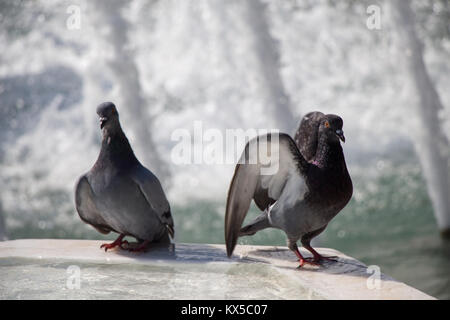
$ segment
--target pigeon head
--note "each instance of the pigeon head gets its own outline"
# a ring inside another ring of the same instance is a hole
[[[115,106],[112,102],[104,102],[97,107],[97,111],[96,111],[100,119],[100,127],[101,129],[106,128],[111,129],[117,126],[120,126],[119,121],[119,115]]]
[[[326,134],[327,138],[331,141],[339,142],[339,138],[343,142],[345,142],[345,138],[343,130],[342,131],[343,126],[343,122],[342,118],[336,115],[330,114],[328,114],[323,117],[320,124],[319,130],[319,134]]]

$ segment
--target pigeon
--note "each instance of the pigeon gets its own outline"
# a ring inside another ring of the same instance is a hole
[[[102,131],[102,143],[100,153],[97,160],[91,170],[78,179],[75,190],[75,201],[76,209],[82,221],[91,225],[101,233],[106,234],[112,231],[118,233],[119,237],[114,242],[101,245],[106,250],[118,247],[134,251],[145,251],[149,244],[155,242],[170,242],[170,238],[174,238],[174,224],[169,204],[158,178],[138,161],[125,134],[122,130],[119,120],[119,114],[114,104],[110,102],[104,102],[97,107],[97,113],[100,118],[100,127]],[[132,236],[138,240],[138,246],[132,247],[123,237]]]
[[[227,254],[230,258],[240,236],[251,236],[261,230],[268,228],[282,229],[287,237],[288,248],[294,252],[299,260],[299,268],[307,264],[318,265],[327,260],[337,261],[330,257],[324,257],[310,246],[311,240],[325,230],[329,222],[345,207],[352,197],[353,189],[352,181],[347,169],[340,140],[345,141],[343,130],[343,120],[336,115],[315,112],[308,115],[303,119],[296,137],[301,147],[286,133],[271,133],[254,138],[247,143],[243,153],[235,169],[228,193],[225,218],[225,238]],[[247,225],[242,227],[243,222],[249,209],[252,199],[263,212]],[[299,239],[305,248],[311,252],[313,257],[303,257],[296,246]]]

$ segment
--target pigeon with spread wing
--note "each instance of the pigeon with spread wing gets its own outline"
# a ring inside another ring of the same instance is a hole
[[[306,263],[317,264],[326,259],[310,246],[311,240],[325,230],[328,224],[347,204],[351,198],[353,190],[352,182],[346,166],[344,155],[340,140],[345,141],[343,130],[343,121],[339,116],[314,112],[305,116],[296,135],[296,139],[300,146],[287,134],[271,134],[259,136],[248,142],[235,170],[228,194],[225,219],[225,235],[227,254],[231,256],[239,237],[252,235],[261,230],[268,228],[282,229],[287,235],[288,247],[299,257],[300,267]],[[263,213],[247,225],[242,227],[252,200]],[[305,248],[313,254],[312,258],[304,258],[299,251],[296,243],[300,240]]]

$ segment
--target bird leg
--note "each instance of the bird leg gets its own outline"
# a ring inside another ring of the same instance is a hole
[[[299,264],[298,268],[300,268],[304,266],[305,264],[318,265],[315,261],[309,261],[302,256],[299,250],[295,240],[288,239],[288,245],[289,249],[293,251],[299,259]]]
[[[306,264],[310,264],[316,266],[320,265],[315,261],[311,261],[306,258],[303,257],[299,251],[298,248],[295,250],[294,251],[295,253],[299,259],[299,266],[296,268],[300,268],[302,267]]]
[[[128,244],[128,241],[124,240],[125,241],[121,240],[126,236],[124,234],[120,234],[118,238],[113,242],[109,244],[103,244],[99,247],[102,249],[104,248],[105,249],[105,253],[108,249],[112,249],[118,246],[123,249],[122,245],[125,243]]]
[[[337,258],[339,257],[335,256],[327,257],[321,255],[314,249],[309,245],[304,245],[305,248],[310,251],[313,255],[313,257],[304,258],[306,259],[304,260],[311,261],[317,264],[321,261],[325,260],[327,261],[338,262]]]

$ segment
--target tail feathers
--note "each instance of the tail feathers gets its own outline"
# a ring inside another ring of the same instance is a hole
[[[226,235],[226,246],[227,256],[230,257],[231,257],[232,254],[237,243],[237,240],[239,236],[238,233],[233,230],[229,231],[228,231]]]
[[[174,240],[174,237],[175,233],[174,229],[172,225],[167,224],[165,225],[168,231],[169,235],[172,240]]]

